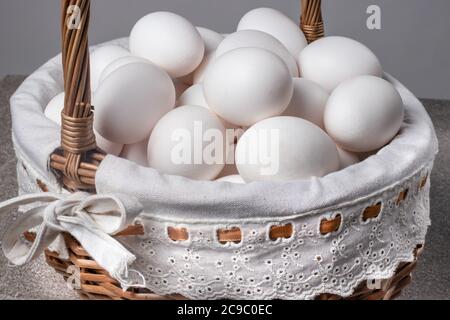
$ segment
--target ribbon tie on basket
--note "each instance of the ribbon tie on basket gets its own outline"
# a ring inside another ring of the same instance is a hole
[[[68,195],[45,193],[20,196],[0,204],[0,216],[4,214],[10,214],[21,206],[34,205],[34,207],[20,214],[6,233],[3,239],[2,247],[5,255],[13,264],[21,266],[35,259],[49,246],[56,240],[57,236],[63,232],[67,232],[77,239],[84,248],[100,266],[109,272],[111,276],[121,282],[124,288],[142,286],[143,278],[138,281],[130,278],[128,268],[137,258],[121,244],[111,236],[121,231],[131,224],[136,217],[142,212],[142,206],[137,199],[122,195],[91,195],[79,192],[74,194]],[[31,244],[24,239],[23,234],[31,229],[36,229],[36,240]]]

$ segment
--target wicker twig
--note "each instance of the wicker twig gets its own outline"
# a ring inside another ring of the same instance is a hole
[[[321,0],[302,0],[301,24],[301,28],[303,31],[308,42],[308,44],[318,39],[323,37],[325,33],[324,30],[324,25],[322,16],[321,5]]]

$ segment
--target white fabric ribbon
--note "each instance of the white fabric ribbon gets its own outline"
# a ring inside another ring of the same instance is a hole
[[[36,206],[19,215],[12,225],[8,229],[3,239],[2,248],[5,255],[13,264],[21,266],[38,257],[45,249],[51,245],[62,232],[67,232],[77,239],[84,248],[101,267],[108,271],[111,276],[119,281],[124,288],[132,287],[145,286],[145,282],[141,275],[141,280],[131,279],[128,268],[137,258],[121,244],[111,236],[123,230],[132,223],[137,216],[142,212],[142,206],[137,199],[122,195],[90,195],[86,193],[77,193],[69,195],[42,193],[41,194],[23,195],[0,204],[0,216],[7,213],[12,220],[12,213],[21,206],[35,204]],[[33,228],[37,228],[35,241],[31,244],[24,239],[23,234]]]

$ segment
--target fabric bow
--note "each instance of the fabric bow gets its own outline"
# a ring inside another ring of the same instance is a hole
[[[140,286],[146,284],[137,284],[130,280],[128,268],[137,258],[121,244],[111,236],[128,227],[143,209],[138,200],[122,195],[90,195],[86,193],[77,193],[69,195],[42,193],[41,194],[23,195],[0,204],[0,216],[7,213],[12,220],[12,212],[16,211],[20,206],[33,205],[33,208],[21,213],[13,224],[7,231],[3,239],[2,248],[5,255],[13,264],[21,266],[37,258],[45,249],[51,245],[62,232],[67,232],[77,239],[84,248],[101,267],[108,271],[111,276],[116,279],[126,288],[133,286]],[[36,240],[31,244],[24,239],[23,234],[32,229],[36,229]]]

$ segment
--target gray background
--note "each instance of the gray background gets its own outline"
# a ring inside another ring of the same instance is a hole
[[[399,79],[419,97],[450,99],[450,0],[323,0],[323,8],[329,35],[345,35],[362,41],[375,51],[382,62],[385,69]],[[256,7],[267,6],[279,9],[297,21],[299,17],[299,0],[125,0],[92,0],[92,13],[91,44],[96,43],[127,35],[138,18],[152,11],[167,10],[181,14],[197,25],[207,27],[224,32],[233,32],[242,14]],[[0,0],[0,78],[8,74],[28,74],[48,59],[59,52],[60,39],[59,30],[59,0]],[[382,10],[382,30],[369,31],[366,27],[366,9],[371,4],[379,4]]]

